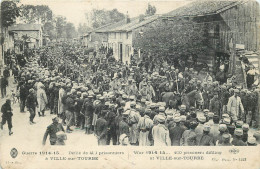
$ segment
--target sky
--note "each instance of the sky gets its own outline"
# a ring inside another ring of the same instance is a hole
[[[157,0],[151,1],[145,0],[147,1],[141,0],[21,0],[21,4],[42,5],[48,5],[52,10],[55,15],[61,15],[66,17],[68,21],[74,23],[75,26],[78,27],[79,23],[86,23],[85,14],[86,12],[90,12],[93,9],[102,9],[111,10],[117,8],[119,12],[125,13],[126,15],[127,11],[130,17],[135,17],[141,14],[144,14],[147,7],[148,3],[155,6],[157,10],[156,14],[163,14],[171,11],[179,7],[189,3],[189,1],[179,0]]]

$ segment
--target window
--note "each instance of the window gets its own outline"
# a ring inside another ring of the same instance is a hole
[[[126,35],[126,39],[128,39],[128,35],[129,36],[127,31]]]

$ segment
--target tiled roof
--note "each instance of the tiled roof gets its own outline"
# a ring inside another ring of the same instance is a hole
[[[144,20],[143,21],[139,21],[139,17],[134,19],[131,19],[131,22],[126,24],[124,24],[111,30],[111,32],[125,31],[127,32],[135,29],[145,25],[154,21],[158,19],[159,17],[158,15],[154,15],[149,17],[144,18]]]
[[[41,25],[39,24],[15,24],[17,25],[13,25],[9,27],[9,31],[18,31],[25,30],[23,31],[28,30],[37,30],[37,31],[41,30]]]
[[[157,15],[152,15],[154,16],[146,17],[145,17],[143,21],[139,21],[139,17],[131,18],[129,23],[126,23],[125,19],[115,23],[106,25],[100,28],[98,28],[94,31],[99,33],[106,32],[121,32],[125,31],[127,32],[142,26],[154,21],[160,17]]]
[[[224,0],[226,1],[221,0],[215,1],[217,0],[198,0],[200,1],[195,1],[188,4],[170,12],[162,16],[167,17],[186,16],[199,16],[216,14],[222,11],[230,8],[242,2],[240,1],[234,1]]]

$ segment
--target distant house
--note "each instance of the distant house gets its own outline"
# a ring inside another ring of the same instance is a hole
[[[104,46],[108,47],[113,49],[113,54],[116,60],[120,61],[125,64],[127,63],[130,64],[131,62],[131,57],[134,53],[134,49],[133,42],[135,40],[136,36],[140,36],[140,32],[144,29],[146,25],[150,24],[157,20],[160,17],[157,15],[153,15],[155,16],[152,16],[141,19],[139,17],[133,18],[127,18],[114,24],[109,25],[94,31],[98,34],[103,34],[102,38],[102,42]]]
[[[39,24],[15,24],[17,25],[13,25],[8,28],[9,32],[15,34],[14,39],[14,41],[18,41],[23,42],[23,48],[25,47],[30,48],[34,48],[41,47],[43,44],[43,39],[42,26]],[[19,49],[22,50],[21,43],[19,43]],[[15,42],[14,42],[15,44],[17,43]]]
[[[165,20],[172,20],[178,18],[184,18],[188,20],[191,20],[203,25],[207,28],[207,33],[210,44],[209,45],[208,52],[203,56],[199,56],[198,61],[206,61],[213,66],[218,63],[219,63],[222,56],[230,57],[231,53],[231,50],[235,48],[236,44],[240,44],[244,45],[246,50],[255,51],[259,51],[259,29],[259,4],[255,1],[195,1],[185,6],[181,7],[166,14],[161,17]],[[236,60],[230,60],[230,67],[232,67],[231,61],[232,62]],[[234,69],[236,67],[233,65]]]

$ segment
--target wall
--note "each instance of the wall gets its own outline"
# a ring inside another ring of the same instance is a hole
[[[249,1],[242,4],[225,11],[221,13],[220,14],[223,19],[230,28],[230,31],[221,37],[223,39],[223,43],[227,43],[228,39],[232,38],[233,44],[244,44],[246,49],[248,50],[257,51],[259,50],[259,19],[259,4],[255,1]]]
[[[130,63],[131,59],[131,55],[133,50],[132,45],[132,32],[110,32],[108,35],[108,47],[112,47],[113,49],[113,53],[116,60],[120,60],[119,49],[119,45],[122,44],[122,61],[124,64],[129,63]]]

